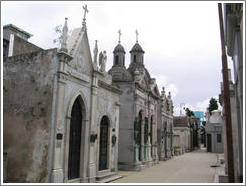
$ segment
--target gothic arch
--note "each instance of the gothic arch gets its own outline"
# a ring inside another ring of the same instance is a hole
[[[87,102],[84,95],[81,91],[79,91],[73,95],[70,100],[67,108],[66,119],[66,124],[65,131],[66,129],[65,136],[66,134],[65,142],[64,171],[64,178],[65,182],[69,182],[70,179],[73,180],[70,178],[69,180],[69,176],[68,172],[70,168],[69,165],[69,153],[71,149],[70,144],[70,132],[72,121],[72,117],[73,107],[76,102],[80,105],[81,109],[80,111],[82,116],[81,124],[80,141],[80,151],[79,160],[80,158],[79,165],[79,173],[78,177],[73,179],[78,179],[85,178],[87,175],[87,170],[86,172],[87,167],[87,163],[86,155],[88,152],[87,145],[88,147],[88,135],[89,131],[88,120],[88,111]]]
[[[110,169],[111,167],[111,159],[112,143],[111,138],[112,134],[113,122],[111,115],[107,112],[108,113],[100,114],[97,120],[98,131],[97,144],[98,144],[97,147],[97,171],[102,171],[104,170],[100,170],[100,148],[101,132],[101,124],[103,117],[107,117],[108,123],[108,129],[107,140],[108,138],[107,147],[107,162],[106,169]]]
[[[105,115],[101,118],[100,123],[99,141],[99,158],[98,165],[99,171],[109,169],[109,163],[110,159],[109,156],[111,151],[110,148],[110,121],[108,116],[106,115]]]
[[[88,120],[88,110],[87,103],[86,99],[84,95],[81,91],[79,91],[75,93],[72,97],[69,102],[67,113],[67,117],[71,117],[72,108],[73,104],[78,96],[79,98],[80,96],[80,103],[84,105],[84,107],[82,109],[83,114],[85,114],[85,120]]]

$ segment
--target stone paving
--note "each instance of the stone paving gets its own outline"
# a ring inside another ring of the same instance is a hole
[[[217,167],[210,167],[211,165],[215,165],[217,162],[217,153],[209,153],[203,148],[201,149],[178,156],[175,156],[171,159],[167,161],[160,161],[159,164],[153,166],[145,169],[139,172],[129,171],[119,171],[119,175],[123,176],[121,179],[115,180],[109,183],[214,183],[214,176],[216,172]]]

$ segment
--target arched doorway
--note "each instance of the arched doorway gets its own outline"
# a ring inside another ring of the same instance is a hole
[[[81,144],[81,140],[82,118],[83,120],[82,111],[82,107],[80,103],[80,97],[77,97],[72,107],[71,118],[70,127],[69,146],[68,168],[68,179],[80,178],[80,158]]]
[[[109,120],[107,116],[103,116],[100,123],[100,136],[99,153],[99,171],[102,170],[104,170],[108,168],[108,148],[109,130]]]

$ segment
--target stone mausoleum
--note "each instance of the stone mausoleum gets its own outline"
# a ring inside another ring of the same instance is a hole
[[[92,59],[88,40],[86,24],[84,17],[82,28],[74,29],[70,38],[67,40],[68,27],[66,18],[63,30],[61,49],[56,48],[45,50],[30,43],[28,39],[31,35],[15,26],[11,25],[4,27],[5,56],[3,62],[3,96],[4,100],[3,107],[3,149],[5,156],[5,181],[10,182],[66,182],[70,183],[79,182],[99,182],[117,176],[118,160],[119,120],[120,98],[121,90],[112,84],[112,77],[105,70],[106,57],[105,53],[100,53],[100,69],[97,64],[98,54],[97,42],[94,51],[94,58]]]
[[[206,141],[207,151],[210,152],[219,153],[223,153],[224,151],[223,147],[224,143],[223,134],[223,125],[224,123],[222,119],[221,111],[217,110],[215,110],[211,112],[211,115],[208,120],[205,128],[207,137],[206,136]]]
[[[106,73],[106,64],[107,58],[106,51],[98,52],[98,45],[96,40],[92,55],[89,45],[85,17],[87,10],[84,5],[85,12],[81,28],[74,29],[68,38],[68,21],[66,17],[62,32],[60,49],[43,49],[29,42],[31,34],[11,24],[3,27],[3,99],[3,128],[4,182],[63,182],[68,183],[91,182],[106,182],[120,177],[117,175],[118,169],[127,170],[140,170],[155,164],[160,160],[166,160],[172,157],[173,153],[173,104],[170,91],[167,96],[164,87],[160,95],[155,78],[151,77],[144,64],[144,51],[136,38],[136,42],[130,51],[131,59],[129,67],[125,67],[125,48],[119,43],[113,50],[114,59],[112,68]]]
[[[113,82],[117,84],[121,88],[122,92],[120,96],[120,121],[119,132],[120,130],[119,139],[119,152],[118,161],[119,169],[126,170],[139,170],[152,165],[158,162],[159,158],[158,154],[167,153],[166,156],[171,157],[171,153],[172,123],[173,106],[170,93],[168,97],[166,97],[164,92],[160,95],[156,81],[156,79],[151,77],[144,64],[144,51],[138,42],[138,33],[136,32],[137,36],[136,42],[130,51],[130,64],[127,69],[125,65],[125,49],[121,44],[119,39],[118,44],[113,50],[114,58],[113,65],[109,72],[113,78]],[[157,136],[157,127],[158,125],[162,126],[162,137],[166,139],[164,146],[168,146],[164,151],[162,145],[158,145]]]

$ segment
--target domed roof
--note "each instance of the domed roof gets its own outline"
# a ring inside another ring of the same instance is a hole
[[[144,53],[144,52],[141,46],[137,43],[132,47],[132,48],[130,52],[130,53],[133,52],[140,52]]]
[[[119,43],[114,49],[113,53],[120,52],[126,53],[125,52],[124,47]]]

